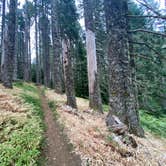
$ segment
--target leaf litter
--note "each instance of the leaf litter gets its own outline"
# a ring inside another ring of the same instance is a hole
[[[52,90],[46,90],[46,95],[48,100],[56,102],[57,108],[56,110],[59,115],[58,120],[60,124],[64,126],[64,131],[67,135],[70,141],[74,147],[74,151],[81,156],[83,166],[112,166],[110,165],[117,166],[133,166],[131,165],[138,166],[166,166],[166,139],[158,138],[149,133],[146,132],[145,138],[141,138],[131,135],[136,141],[138,145],[138,148],[133,148],[124,144],[119,144],[113,140],[113,135],[108,129],[105,123],[106,113],[101,115],[89,109],[88,104],[88,100],[80,98],[77,98],[78,110],[73,109],[66,105],[66,96],[64,95],[57,94]]]

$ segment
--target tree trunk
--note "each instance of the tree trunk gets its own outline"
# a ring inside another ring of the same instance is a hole
[[[6,0],[3,0],[2,5],[3,5],[2,10],[2,20],[1,35],[1,65],[0,78],[2,82],[3,80],[4,66],[5,51],[4,45],[5,47],[4,42],[5,44],[5,39],[7,35],[5,36],[6,33],[5,28],[5,18],[6,4]]]
[[[57,0],[53,0],[52,3],[52,13],[51,17],[52,23],[52,32],[53,48],[53,59],[54,63],[53,70],[54,78],[53,76],[54,80],[54,87],[56,92],[58,93],[62,93],[62,84],[61,77],[62,73],[61,68],[61,60],[60,51],[61,47],[60,40],[60,35],[58,23],[58,19],[57,6]]]
[[[42,45],[42,33],[40,29],[40,25],[39,27],[39,75],[40,75],[39,79],[39,83],[42,84],[44,83],[43,78],[43,59],[42,56],[43,58],[43,54],[42,50],[43,52]]]
[[[41,28],[42,36],[42,44],[43,52],[42,50],[43,56],[43,63],[44,79],[44,84],[46,87],[50,87],[50,57],[49,53],[50,54],[49,50],[50,48],[49,49],[50,44],[49,46],[50,41],[49,36],[49,21],[46,15],[44,14],[43,13],[42,20],[42,24]]]
[[[63,56],[64,70],[65,80],[65,84],[67,99],[67,105],[68,105],[74,108],[77,108],[75,94],[74,85],[74,81],[72,68],[71,57],[71,48],[70,41],[67,39],[63,39],[62,44]]]
[[[16,81],[18,76],[18,39],[19,41],[18,37],[19,39],[18,32],[18,24],[17,15],[16,18],[16,25],[15,40],[15,49],[14,64],[14,68],[13,77],[13,81]]]
[[[28,18],[27,14],[28,14],[26,9],[25,14],[25,45],[24,52],[25,50],[24,55],[24,81],[30,81],[29,65],[29,32],[30,34],[29,30],[30,31],[29,27]]]
[[[3,85],[8,88],[12,88],[13,71],[13,66],[15,51],[15,37],[16,21],[16,12],[17,4],[17,0],[10,0],[9,8],[9,12],[7,34],[7,42],[4,44],[6,45],[5,48],[6,48],[5,52],[4,69],[4,76]]]
[[[18,74],[18,78],[21,79],[25,78],[24,77],[24,45],[25,47],[24,38],[24,32],[22,31],[20,32],[18,32],[18,40],[17,38],[18,46],[18,56],[17,61],[18,59],[17,66],[18,64],[17,68],[18,66],[18,72],[17,70]]]
[[[83,2],[84,6],[85,28],[86,26],[86,46],[87,54],[88,68],[88,72],[89,90],[89,97],[90,102],[89,104],[92,109],[97,110],[102,113],[103,112],[102,107],[101,97],[99,84],[97,68],[96,51],[96,46],[94,28],[94,23],[93,18],[92,5],[90,2],[90,0],[84,0]]]
[[[108,42],[108,53],[109,69],[110,103],[111,110],[110,111],[107,118],[107,125],[111,124],[111,119],[113,115],[118,116],[120,120],[128,126],[130,132],[139,136],[144,136],[144,132],[141,126],[140,127],[139,117],[135,107],[136,103],[134,92],[134,86],[132,80],[131,69],[129,61],[129,47],[127,29],[128,28],[126,16],[128,12],[127,0],[105,0],[105,9],[107,28],[109,37]]]
[[[40,79],[39,64],[39,57],[38,42],[38,19],[37,18],[38,14],[37,10],[38,12],[37,4],[37,0],[35,0],[35,41],[36,55],[36,83],[39,84],[40,83]]]
[[[32,81],[31,70],[31,40],[30,27],[31,29],[30,23],[30,19],[29,21],[29,25],[27,26],[29,26],[28,30],[29,28],[28,35],[28,69],[29,77],[29,81]]]

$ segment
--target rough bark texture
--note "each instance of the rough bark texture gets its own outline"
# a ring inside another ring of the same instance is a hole
[[[16,81],[17,79],[17,75],[18,61],[17,57],[18,49],[18,38],[17,25],[16,26],[15,39],[15,48],[14,61],[14,68],[13,77],[13,81]]]
[[[5,48],[6,48],[5,51],[4,68],[4,78],[3,82],[4,86],[8,88],[12,88],[13,71],[13,66],[15,50],[15,37],[16,21],[16,14],[17,0],[10,0],[9,11],[8,21],[7,36],[7,40],[5,44],[6,45]]]
[[[85,19],[86,35],[86,47],[87,53],[88,69],[88,73],[89,89],[89,93],[90,107],[94,109],[100,111],[98,112],[103,112],[102,107],[101,97],[100,93],[100,89],[99,85],[97,68],[96,51],[96,46],[94,28],[94,23],[93,18],[92,5],[90,0],[85,0],[83,1],[84,5],[84,15]]]
[[[30,32],[29,22],[27,10],[26,8],[25,15],[25,46],[24,51],[25,51],[24,55],[25,53],[24,58],[24,80],[26,81],[30,81],[30,69],[29,64],[30,66],[29,61],[29,55],[30,57],[29,52],[29,46]]]
[[[61,68],[61,57],[60,55],[61,51],[60,36],[58,23],[58,19],[57,2],[58,4],[57,0],[52,0],[52,13],[51,17],[52,23],[52,33],[53,49],[53,55],[54,53],[53,58],[54,64],[53,68],[54,82],[54,87],[56,92],[58,93],[62,93],[62,84],[61,77],[62,73]]]
[[[43,75],[42,71],[43,65],[43,57],[42,59],[43,55],[42,50],[43,52],[42,47],[42,34],[40,24],[41,24],[39,19],[39,74],[40,72],[39,83],[42,84],[43,84]]]
[[[25,68],[24,63],[24,50],[25,46],[24,39],[24,30],[18,33],[18,38],[17,43],[18,41],[18,47],[17,49],[18,53],[17,62],[17,66],[18,70],[17,71],[19,78],[19,79],[23,79],[24,77],[24,66]]]
[[[49,31],[49,21],[46,15],[44,14],[43,13],[42,20],[41,32],[42,34],[42,46],[43,62],[44,78],[44,84],[46,87],[50,87],[50,49],[49,51],[50,47],[49,49],[50,44]]]
[[[39,84],[40,75],[39,68],[39,59],[38,44],[38,26],[37,11],[38,11],[37,4],[37,0],[35,0],[35,45],[36,51],[35,49],[36,53],[36,83]]]
[[[142,137],[144,134],[142,127],[140,125],[138,113],[136,110],[135,105],[134,86],[132,81],[131,70],[129,60],[129,49],[127,29],[128,28],[126,14],[127,16],[128,9],[127,4],[127,0],[105,0],[105,6],[106,18],[107,28],[109,36],[108,43],[108,49],[109,71],[109,75],[110,97],[110,103],[111,109],[108,115],[107,119],[111,118],[114,115],[118,116],[120,120],[128,126],[130,132],[137,135]]]
[[[71,50],[70,41],[67,39],[63,39],[62,43],[63,57],[64,70],[65,82],[65,86],[67,98],[67,105],[68,105],[74,108],[77,108],[75,94],[74,85],[74,81],[72,67],[71,59],[71,55],[70,48]]]
[[[29,34],[28,43],[28,67],[29,77],[29,81],[32,81],[31,70],[31,38],[30,29],[31,27],[30,22],[30,18],[29,20],[29,26],[28,24],[29,28],[29,32],[28,36]]]
[[[1,80],[3,83],[4,77],[4,73],[5,75],[4,71],[4,67],[5,63],[4,65],[5,61],[5,51],[6,49],[4,48],[8,45],[4,44],[7,43],[7,25],[5,30],[3,30],[3,33],[2,46],[2,50],[1,63]]]
[[[5,44],[5,39],[7,35],[5,37],[5,31],[6,33],[5,28],[5,10],[6,0],[3,0],[2,13],[2,19],[1,34],[1,49],[2,47],[1,54],[1,72],[0,70],[1,74],[0,72],[0,78],[2,82],[3,80],[4,66],[4,62],[5,50],[4,45],[5,47],[4,42]]]

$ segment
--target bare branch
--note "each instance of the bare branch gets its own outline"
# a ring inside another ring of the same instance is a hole
[[[136,0],[136,1],[151,11],[158,16],[161,16],[161,14],[157,11],[149,4],[148,4],[146,0],[143,0],[143,2],[139,0]]]
[[[152,50],[155,54],[161,56],[160,52],[159,52],[151,46],[151,45],[144,42],[140,42],[130,41],[128,42],[135,44],[144,45],[148,48]]]
[[[166,20],[166,16],[160,15],[161,16],[157,15],[156,16],[154,15],[127,15],[127,17],[134,18],[151,18],[162,19]]]
[[[145,56],[146,55],[136,54],[135,53],[135,57],[140,57],[147,60],[153,61],[153,58]]]
[[[142,29],[134,29],[136,30],[132,30],[128,31],[131,33],[140,32],[144,32],[152,34],[161,36],[166,37],[166,34],[158,32],[148,30]]]

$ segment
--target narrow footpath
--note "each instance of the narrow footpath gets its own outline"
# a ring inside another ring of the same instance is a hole
[[[44,112],[44,119],[46,127],[46,131],[45,135],[46,139],[46,145],[43,152],[45,157],[46,157],[46,166],[81,166],[81,162],[80,157],[75,154],[71,152],[71,148],[70,148],[68,143],[59,126],[58,122],[56,122],[53,116],[53,114],[48,105],[46,97],[40,93],[41,100],[42,104],[42,108]],[[40,88],[39,90],[41,91]]]

